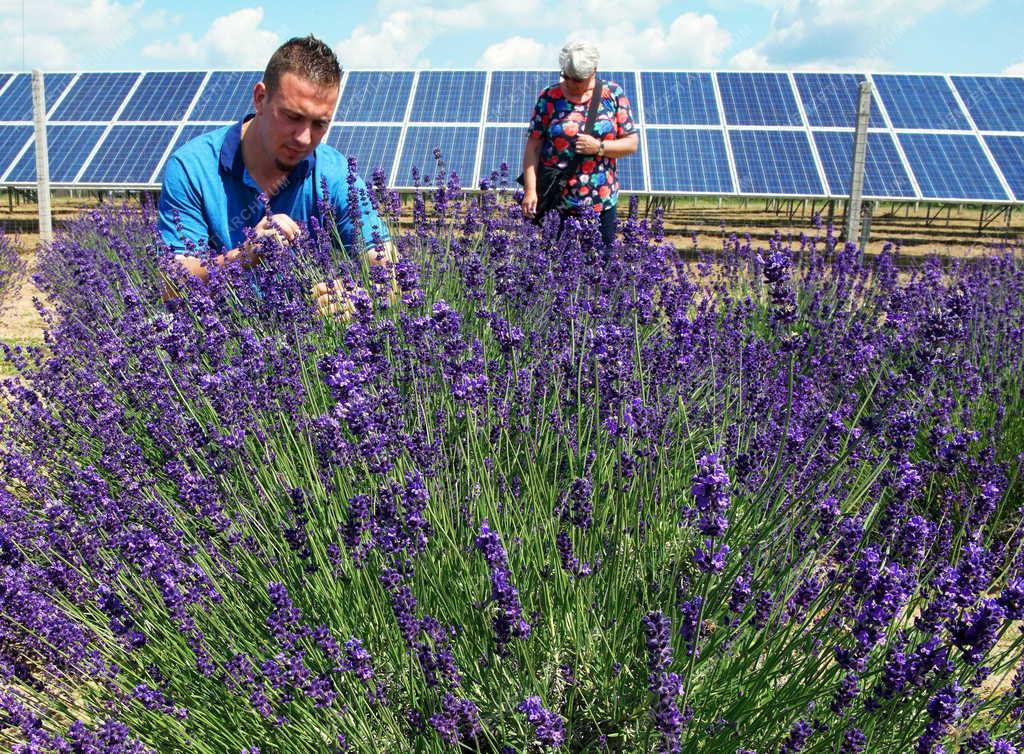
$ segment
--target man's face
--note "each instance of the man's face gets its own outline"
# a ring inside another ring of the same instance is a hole
[[[271,94],[261,81],[254,89],[254,105],[256,114],[257,144],[280,172],[289,172],[315,149],[326,133],[338,99],[338,87],[321,87],[304,78],[289,72],[280,77],[277,90]]]

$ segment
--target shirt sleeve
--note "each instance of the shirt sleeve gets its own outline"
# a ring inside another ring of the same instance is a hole
[[[550,116],[547,115],[547,90],[544,90],[539,97],[535,105],[529,126],[528,133],[528,138],[543,139],[550,121]]]
[[[624,137],[636,132],[636,128],[632,116],[630,102],[621,86],[616,86],[615,90],[613,93],[616,103],[615,122],[616,138]]]
[[[363,248],[369,248],[379,243],[391,239],[388,229],[371,203],[369,191],[363,179],[357,174],[350,188],[346,176],[335,185],[333,208],[339,237],[350,254],[357,246],[357,239],[361,236]],[[356,198],[354,212],[351,196],[354,192]]]
[[[167,163],[158,208],[158,230],[165,244],[178,254],[186,251],[187,242],[191,241],[196,249],[204,249],[208,246],[211,234],[203,212],[201,197],[189,177],[180,158],[172,154]]]

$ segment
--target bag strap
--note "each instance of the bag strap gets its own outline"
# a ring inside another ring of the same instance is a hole
[[[604,82],[599,79],[595,79],[594,89],[591,98],[587,118],[582,133],[587,133],[591,131],[595,125],[598,111],[602,97]],[[563,175],[573,175],[581,164],[583,156],[575,153],[573,159],[564,170]]]
[[[595,125],[597,114],[602,98],[604,82],[599,79],[595,79],[594,90],[591,99],[587,119],[584,128],[585,133],[591,131]]]

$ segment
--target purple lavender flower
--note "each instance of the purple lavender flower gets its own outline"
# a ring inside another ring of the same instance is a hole
[[[807,742],[813,731],[810,723],[805,720],[799,720],[790,730],[789,734],[779,749],[779,754],[795,754],[803,749]]]
[[[655,611],[647,614],[643,620],[648,653],[649,689],[655,697],[652,712],[656,728],[660,735],[660,745],[658,751],[662,754],[675,754],[681,750],[680,734],[684,723],[677,701],[681,686],[678,675],[669,671],[673,658],[671,643],[671,620],[660,611]]]
[[[429,722],[445,742],[453,746],[461,742],[472,742],[479,738],[482,731],[479,711],[476,705],[470,700],[459,697],[451,693],[446,693],[443,699],[441,710],[430,717]]]
[[[730,480],[717,455],[712,453],[703,455],[698,461],[698,469],[693,479],[692,492],[695,499],[695,506],[700,515],[696,527],[707,537],[718,537],[723,535],[728,527],[728,521],[724,515],[730,504],[729,491]]]
[[[475,545],[485,557],[491,576],[491,598],[494,602],[498,612],[493,621],[499,652],[503,652],[512,638],[523,639],[530,637],[531,626],[523,617],[517,589],[513,586],[506,553],[497,532],[491,529],[487,521],[481,523],[480,532],[475,541]]]
[[[532,696],[527,698],[516,708],[527,715],[528,722],[534,727],[537,740],[542,746],[553,748],[559,748],[565,740],[565,731],[564,722],[560,715],[544,708],[540,696]]]

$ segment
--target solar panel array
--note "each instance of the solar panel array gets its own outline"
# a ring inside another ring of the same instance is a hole
[[[866,78],[874,84],[864,192],[867,198],[1024,203],[1024,78],[1012,76],[673,71],[607,71],[598,75],[621,84],[631,101],[640,136],[639,153],[617,161],[618,178],[624,190],[645,193],[813,197],[844,197],[849,190],[858,83]],[[432,179],[438,172],[438,149],[447,169],[458,174],[463,186],[475,186],[504,170],[505,180],[519,172],[528,123],[539,92],[559,78],[554,71],[436,71],[346,71],[339,101],[326,142],[356,159],[364,176],[381,170],[388,184],[401,189]],[[54,73],[45,75],[51,182],[58,187],[158,188],[167,158],[177,147],[205,132],[237,122],[248,113],[259,71]],[[29,186],[36,180],[30,75],[0,73],[0,185]]]

